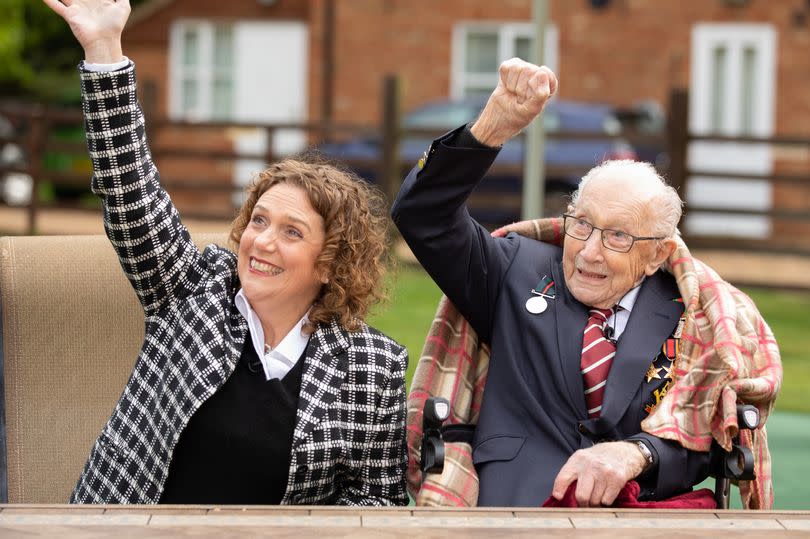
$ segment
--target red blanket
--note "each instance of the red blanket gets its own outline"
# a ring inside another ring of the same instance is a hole
[[[681,494],[667,499],[655,501],[637,501],[640,490],[638,483],[630,480],[621,490],[611,507],[620,508],[665,509],[717,509],[712,490],[706,488]],[[561,501],[550,496],[541,507],[578,507],[575,495],[577,482],[575,481],[569,487]]]

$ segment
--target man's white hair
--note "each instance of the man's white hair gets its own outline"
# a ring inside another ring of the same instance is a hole
[[[656,217],[652,225],[651,235],[668,238],[678,235],[678,224],[682,215],[683,202],[674,188],[668,184],[665,180],[650,163],[630,160],[608,160],[590,169],[581,180],[576,191],[572,194],[571,203],[572,207],[576,208],[581,194],[585,187],[595,178],[604,174],[612,177],[631,178],[635,181],[645,182],[650,189],[651,195],[649,202],[652,206],[652,213]]]

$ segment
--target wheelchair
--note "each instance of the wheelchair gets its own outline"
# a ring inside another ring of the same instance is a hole
[[[441,473],[444,467],[445,453],[445,442],[466,442],[472,446],[475,425],[442,425],[450,415],[450,404],[447,399],[439,397],[429,397],[426,401],[423,409],[420,469],[424,477],[427,473]],[[714,441],[710,453],[710,473],[715,479],[714,496],[718,509],[729,509],[730,487],[732,481],[755,479],[754,468],[754,457],[750,449],[740,445],[738,436],[733,439],[731,451],[726,451]],[[737,404],[737,416],[739,429],[753,430],[759,427],[760,420],[759,410],[751,405]]]

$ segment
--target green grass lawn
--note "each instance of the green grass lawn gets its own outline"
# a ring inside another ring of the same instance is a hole
[[[760,289],[745,289],[744,291],[751,296],[773,332],[779,345],[784,372],[782,389],[776,403],[776,410],[783,411],[810,413],[810,401],[807,397],[810,389],[810,323],[806,320],[810,311],[810,292],[788,292]]]
[[[409,386],[417,362],[442,293],[422,268],[418,266],[401,263],[389,277],[390,301],[378,307],[369,319],[369,324],[390,336],[406,347],[409,353],[409,362],[407,380]]]
[[[784,371],[784,383],[775,408],[780,411],[810,413],[810,401],[807,397],[810,386],[810,325],[807,321],[807,315],[810,311],[810,292],[788,292],[760,289],[745,289],[747,293],[752,297],[777,338],[780,348]],[[369,323],[389,335],[408,348],[410,358],[408,376],[409,384],[413,370],[420,354],[441,293],[434,283],[420,267],[403,263],[390,277],[391,287],[390,301],[376,309],[369,319]]]

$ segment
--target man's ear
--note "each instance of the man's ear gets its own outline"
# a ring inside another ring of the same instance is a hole
[[[652,276],[671,255],[675,250],[677,245],[675,240],[671,238],[663,240],[656,241],[656,247],[653,256],[647,264],[645,268],[645,274],[648,276]]]

